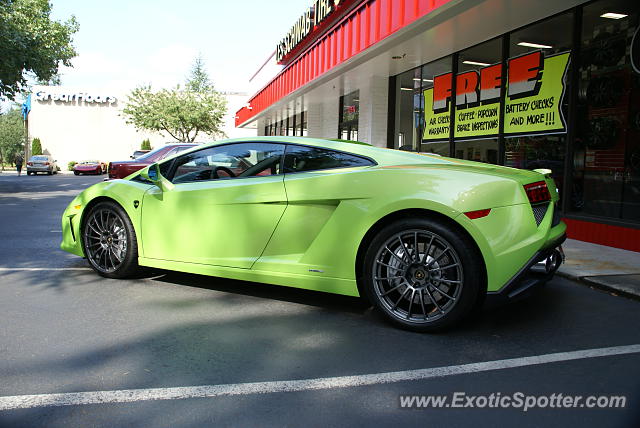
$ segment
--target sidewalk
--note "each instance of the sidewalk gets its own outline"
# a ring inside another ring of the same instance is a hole
[[[635,298],[640,300],[640,253],[575,240],[567,239],[563,246],[566,257],[565,261],[556,274],[610,292]]]

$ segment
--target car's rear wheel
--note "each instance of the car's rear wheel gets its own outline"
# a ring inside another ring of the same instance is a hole
[[[74,175],[78,176],[80,173],[78,171],[74,171]]]
[[[106,201],[97,204],[91,208],[83,223],[82,234],[85,255],[93,269],[103,276],[113,278],[124,278],[135,274],[139,268],[137,262],[138,252],[135,232],[132,224],[124,209],[115,203]]]
[[[365,255],[363,278],[365,292],[370,301],[393,323],[407,329],[424,332],[440,330],[454,325],[471,313],[483,287],[483,265],[470,239],[442,222],[420,218],[411,218],[395,222],[383,228],[372,241]]]

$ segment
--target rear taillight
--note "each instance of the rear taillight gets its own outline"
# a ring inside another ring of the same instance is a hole
[[[525,191],[531,204],[536,204],[549,201],[551,200],[551,196],[548,189],[545,181],[538,181],[540,182],[531,183],[524,186]]]
[[[33,162],[27,162],[28,167],[29,166],[33,166]]]

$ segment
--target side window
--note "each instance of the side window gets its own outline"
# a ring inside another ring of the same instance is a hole
[[[375,165],[375,163],[366,158],[341,152],[320,148],[304,146],[288,145],[286,149],[284,171],[287,173],[331,169]]]
[[[262,143],[240,143],[214,147],[187,154],[174,160],[174,165],[173,183],[182,183],[207,180],[225,179],[245,177],[275,175],[281,173],[281,164],[284,150],[284,146],[280,144]]]

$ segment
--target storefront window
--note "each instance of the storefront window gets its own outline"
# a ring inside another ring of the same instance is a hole
[[[286,135],[290,136],[294,136],[294,121],[295,116],[291,116],[286,119],[286,127],[287,125],[286,131]]]
[[[300,119],[299,121],[300,131],[298,135],[305,136],[307,136],[307,113],[303,111],[303,112],[300,113]]]
[[[437,79],[442,79],[450,84],[451,79],[450,75],[452,66],[452,59],[450,56],[430,63],[421,67],[421,100],[420,137],[421,141],[420,150],[422,152],[435,153],[444,156],[450,156],[449,143],[449,138],[450,102],[443,107],[440,105],[442,102],[442,97],[434,92],[434,81]]]
[[[571,211],[576,213],[635,221],[640,223],[640,46],[639,23],[640,3],[622,0],[597,1],[583,8],[583,15],[581,53],[579,76],[578,108],[573,163]]]
[[[485,79],[500,83],[498,77],[502,58],[501,37],[473,47],[461,52],[458,57],[458,73],[456,79],[454,153],[456,157],[464,159],[490,163],[498,163],[499,107],[499,90],[485,100],[480,90],[481,84],[481,73],[495,72],[491,79]],[[490,68],[493,64],[497,67]]]
[[[395,138],[394,147],[406,150],[416,151],[420,139],[421,121],[423,116],[422,109],[421,76],[421,71],[419,67],[399,75],[396,79],[396,98],[395,102],[397,107],[396,111],[395,126]]]
[[[565,77],[562,82],[562,76],[558,73],[556,94],[551,94],[555,101],[556,97],[561,97],[561,115],[555,129],[541,130],[537,132],[533,129],[528,130],[526,124],[521,125],[523,136],[505,134],[505,166],[526,169],[550,169],[561,196],[565,195],[562,187],[564,175],[564,159],[566,151],[566,135],[568,112],[570,73],[568,66],[565,71]],[[511,34],[508,54],[509,58],[522,58],[528,54],[542,53],[541,60],[547,61],[554,57],[571,51],[572,40],[573,14],[567,13],[527,27]],[[506,117],[509,123],[517,118],[515,113]],[[529,104],[528,112],[532,112],[533,104]],[[522,117],[525,122],[530,115]],[[546,76],[543,69],[542,80]],[[546,99],[542,95],[539,99]]]
[[[340,98],[340,104],[339,131],[338,138],[346,140],[352,140],[357,141],[358,137],[359,102],[359,91],[355,91]]]

